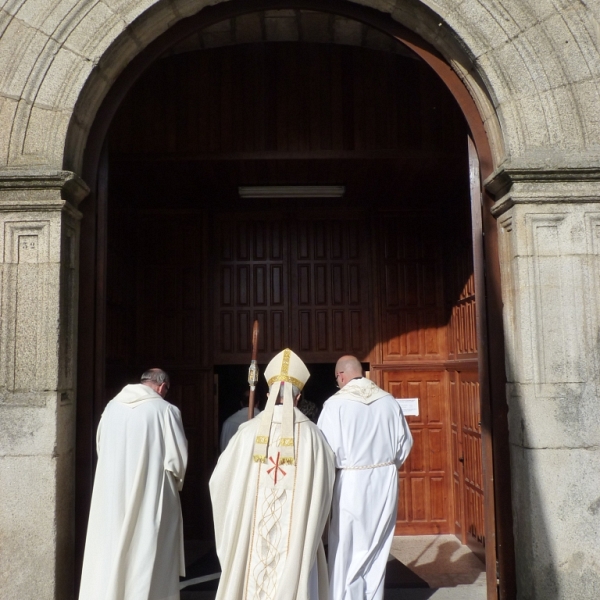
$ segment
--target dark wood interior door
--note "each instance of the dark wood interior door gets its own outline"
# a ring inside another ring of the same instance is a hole
[[[399,484],[400,490],[397,523],[397,532],[406,535],[441,534],[453,532],[452,523],[452,493],[449,463],[447,383],[447,373],[442,370],[401,370],[383,372],[383,385],[395,398],[419,398],[419,416],[411,416],[407,417],[413,438],[413,447],[407,460],[400,470]]]
[[[462,530],[462,541],[478,549],[484,544],[484,507],[482,455],[482,445],[480,407],[479,378],[477,372],[469,371],[457,373],[457,399],[459,404],[461,447],[462,455],[458,457],[460,467],[456,469],[462,479],[462,502],[464,506],[464,524]]]
[[[342,354],[354,353],[362,360],[369,360],[372,318],[370,313],[368,227],[361,226],[363,214],[335,218],[327,209],[308,215],[304,212],[281,212],[227,213],[216,216],[215,269],[217,284],[214,289],[216,317],[214,326],[216,343],[215,364],[246,364],[250,353],[250,331],[255,318],[260,323],[259,360],[267,361],[288,345],[297,351],[305,362],[335,363]]]

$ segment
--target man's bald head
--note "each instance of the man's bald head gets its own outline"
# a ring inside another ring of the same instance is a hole
[[[344,355],[337,362],[335,371],[336,379],[340,388],[344,387],[349,381],[357,377],[362,377],[363,375],[362,366],[360,362],[356,357],[349,355]]]

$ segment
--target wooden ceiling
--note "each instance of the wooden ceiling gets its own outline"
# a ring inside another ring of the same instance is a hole
[[[236,188],[241,185],[302,185],[335,184],[347,186],[344,203],[367,206],[452,204],[465,196],[467,188],[466,124],[452,96],[424,63],[400,54],[337,44],[293,42],[272,42],[236,45],[177,54],[157,61],[136,84],[116,115],[109,134],[111,165],[111,200],[137,207],[233,207],[240,204]]]

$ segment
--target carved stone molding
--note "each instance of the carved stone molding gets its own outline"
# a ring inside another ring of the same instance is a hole
[[[497,218],[516,204],[547,203],[585,203],[598,202],[600,198],[600,167],[593,167],[585,168],[545,169],[531,169],[504,167],[494,173],[484,181],[485,189],[497,199],[491,211]]]
[[[0,169],[0,211],[29,211],[54,210],[63,208],[77,218],[82,217],[75,207],[89,194],[90,190],[86,183],[75,173],[70,171],[41,168],[10,168]],[[58,199],[56,194],[46,195],[37,194],[33,197],[26,192],[37,191],[59,192]]]

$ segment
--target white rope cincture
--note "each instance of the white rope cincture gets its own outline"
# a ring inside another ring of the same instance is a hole
[[[388,466],[394,465],[396,463],[393,461],[387,461],[389,462],[374,464],[376,465],[355,466],[341,467],[338,469],[343,470],[362,470],[373,469]]]

